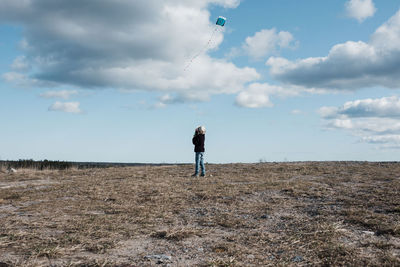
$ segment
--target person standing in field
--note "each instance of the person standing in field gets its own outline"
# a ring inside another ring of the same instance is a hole
[[[204,126],[199,126],[199,127],[195,129],[195,132],[193,138],[192,137],[192,142],[195,147],[194,146],[195,158],[195,173],[191,176],[196,177],[198,178],[200,166],[201,168],[201,176],[205,176],[206,172],[204,162],[204,154],[205,150],[204,146],[205,142],[205,134],[206,130]]]

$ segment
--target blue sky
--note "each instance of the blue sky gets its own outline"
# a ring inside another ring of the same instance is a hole
[[[207,128],[206,143],[206,161],[214,163],[273,161],[344,160],[393,161],[400,157],[400,3],[395,0],[296,1],[292,0],[176,0],[120,1],[2,0],[0,4],[0,110],[1,117],[0,159],[17,159],[124,162],[192,162],[194,156],[191,138],[195,127],[203,125]],[[214,24],[218,16],[226,16],[227,22],[223,29]],[[197,55],[189,67],[184,67]],[[211,42],[205,47],[216,28]]]

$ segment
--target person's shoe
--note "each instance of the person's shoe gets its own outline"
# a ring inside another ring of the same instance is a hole
[[[194,175],[191,175],[191,177],[198,177],[200,175],[196,174],[192,174]]]
[[[204,174],[199,175],[202,177],[203,177],[207,176]]]

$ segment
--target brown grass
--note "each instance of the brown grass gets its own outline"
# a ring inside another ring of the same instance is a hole
[[[309,162],[305,163],[272,163],[207,165],[210,176],[203,178],[191,178],[192,166],[185,165],[54,171],[19,170],[15,174],[0,173],[0,266],[168,266],[322,266],[400,266],[400,163],[336,162]]]

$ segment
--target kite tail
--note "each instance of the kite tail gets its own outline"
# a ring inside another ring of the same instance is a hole
[[[218,30],[218,27],[215,27],[214,31],[212,32],[211,36],[208,41],[206,45],[197,53],[194,55],[186,65],[184,69],[184,71],[186,71],[197,57],[199,56],[208,48],[212,41],[215,34]]]

